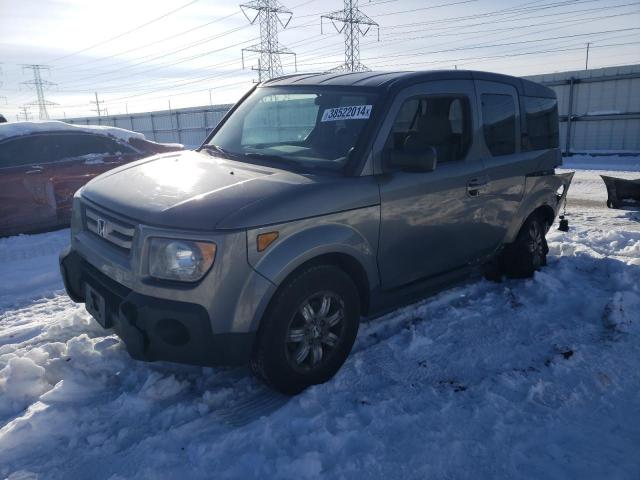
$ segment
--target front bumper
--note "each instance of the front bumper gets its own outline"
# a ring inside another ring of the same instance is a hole
[[[255,336],[255,332],[239,333],[213,333],[208,312],[203,306],[197,304],[142,295],[113,280],[88,263],[74,250],[68,248],[60,254],[60,269],[67,293],[76,302],[85,303],[85,288],[87,284],[104,299],[105,313],[102,323],[104,328],[113,328],[117,335],[123,340],[130,355],[135,359],[149,361],[163,360],[204,366],[235,365],[246,364],[249,360]]]

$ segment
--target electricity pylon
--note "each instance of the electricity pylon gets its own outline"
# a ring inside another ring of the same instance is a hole
[[[344,0],[344,9],[321,16],[321,33],[323,33],[323,19],[329,19],[337,31],[344,34],[345,44],[345,62],[332,70],[336,71],[346,71],[351,72],[366,71],[370,70],[360,62],[360,36],[366,36],[369,31],[374,27],[378,29],[378,41],[379,39],[379,24],[361,11],[358,7],[358,0]]]
[[[22,106],[20,107],[21,113],[17,114],[17,118],[20,122],[20,120],[29,121],[31,118],[28,106]]]
[[[260,33],[260,43],[246,48],[242,49],[242,65],[245,69],[244,53],[248,52],[259,53],[258,66],[252,68],[258,72],[258,81],[262,81],[283,75],[283,69],[280,55],[293,55],[296,63],[295,53],[280,44],[278,40],[278,28],[286,29],[292,17],[292,12],[288,10],[278,0],[254,0],[240,5],[242,12],[251,24],[259,23]],[[247,14],[251,10],[256,12],[254,16]]]
[[[33,72],[33,80],[22,82],[25,85],[29,85],[35,88],[38,99],[25,105],[37,105],[39,109],[39,118],[42,120],[49,120],[49,115],[46,107],[52,105],[57,105],[56,103],[46,100],[44,94],[44,90],[48,87],[55,85],[55,83],[50,82],[41,78],[41,70],[49,70],[49,66],[33,64],[31,65],[23,65],[23,70],[28,69]]]

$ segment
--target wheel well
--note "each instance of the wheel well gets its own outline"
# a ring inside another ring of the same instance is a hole
[[[527,218],[529,218],[534,215],[538,215],[544,220],[546,220],[549,227],[553,224],[555,217],[555,211],[548,205],[542,205],[534,210]]]
[[[340,253],[331,253],[329,254],[324,254],[309,260],[297,267],[294,271],[289,274],[282,284],[289,278],[301,270],[312,265],[332,265],[337,267],[344,271],[353,281],[357,288],[360,300],[361,313],[364,315],[368,314],[370,299],[370,290],[368,278],[365,270],[361,264],[354,258],[349,255]]]

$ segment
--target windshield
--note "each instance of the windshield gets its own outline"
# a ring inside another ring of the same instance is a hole
[[[258,160],[278,162],[303,168],[328,168],[334,170],[341,170],[354,151],[358,140],[370,120],[375,98],[373,94],[349,91],[326,89],[309,89],[278,87],[266,87],[258,89],[246,99],[216,133],[207,145],[224,154]]]

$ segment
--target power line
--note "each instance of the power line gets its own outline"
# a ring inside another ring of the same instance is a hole
[[[170,51],[166,51],[161,54],[149,58],[150,55],[144,56],[137,59],[133,59],[133,61],[147,58],[147,60],[141,61],[121,67],[87,76],[81,77],[78,79],[67,82],[67,84],[86,83],[85,80],[89,80],[101,76],[108,75],[132,68],[141,65],[165,58],[170,55],[188,50],[193,47],[200,45],[236,32],[247,27],[241,26],[217,34],[187,45],[175,50]],[[238,45],[237,42],[230,46],[213,50],[182,59],[178,61],[169,62],[161,64],[157,64],[148,71],[156,70],[165,66],[170,66],[201,57],[208,54],[217,52]],[[131,74],[127,74],[116,78],[129,78]],[[147,71],[142,71],[136,73],[144,73]]]
[[[422,26],[447,23],[452,23],[462,21],[493,17],[497,16],[514,15],[505,19],[497,20],[492,20],[491,23],[500,21],[509,20],[517,16],[534,12],[548,10],[562,7],[572,5],[597,2],[602,0],[570,0],[565,1],[543,4],[536,1],[529,2],[513,7],[477,14],[437,19],[421,22],[414,22],[387,26],[385,29],[401,29],[407,27]],[[465,28],[469,25],[458,25],[451,27],[440,27],[445,29],[458,28]]]
[[[540,26],[540,23],[535,24],[521,25],[513,27],[489,30],[470,31],[465,33],[472,34],[481,34],[478,36],[468,37],[459,40],[466,42],[479,38],[485,38],[488,33],[506,31],[519,30],[516,36],[509,36],[502,39],[506,40],[513,38],[520,38],[524,35],[532,35],[557,30],[557,25],[570,26],[578,25],[628,15],[629,11],[621,14],[608,15],[577,20],[573,19],[565,19],[557,21],[546,22],[544,25],[554,25],[554,26],[540,30],[523,33],[522,30],[534,27]],[[386,46],[397,43],[404,43],[419,39],[441,37],[455,35],[457,34],[441,33],[437,34],[425,35],[410,37],[405,36],[400,39],[385,42]],[[433,45],[432,48],[442,45],[451,45],[450,41]],[[475,45],[477,47],[483,46],[492,42],[487,42]]]
[[[527,56],[550,53],[573,51],[584,51],[584,43],[576,47],[550,49],[494,55],[470,57],[432,61],[408,62],[403,62],[403,66],[421,65],[446,64],[456,63],[461,65],[472,60],[482,60],[508,58],[522,56]],[[634,45],[640,44],[639,40],[632,42],[626,42],[592,46],[591,49],[598,48],[604,48]],[[381,63],[376,65],[378,67],[393,66],[388,64]]]
[[[369,69],[360,62],[360,36],[365,36],[373,28],[378,28],[378,40],[379,38],[379,25],[358,8],[358,0],[344,0],[344,9],[321,16],[321,32],[324,18],[330,20],[338,32],[344,34],[345,52],[345,62],[334,70],[351,72],[364,71]],[[338,23],[342,25],[339,28]]]
[[[146,44],[128,49],[117,53],[68,66],[55,67],[58,70],[75,69],[82,66],[114,58],[136,51],[168,41],[200,29],[230,18],[240,14],[240,10],[233,13],[196,26],[191,28]]]
[[[465,31],[461,33],[461,29],[486,25],[494,25],[500,23],[512,23],[515,17],[510,17],[505,19],[494,20],[460,26],[441,27],[430,29],[430,37],[449,36],[457,36],[475,33],[490,33],[503,30],[511,30],[542,25],[539,23],[524,25],[518,25],[501,29],[482,30],[473,32]],[[567,15],[581,14],[594,12],[609,11],[615,9],[631,6],[639,6],[640,2],[629,3],[592,8],[567,12],[557,12],[534,16],[529,15],[523,19],[515,19],[516,22],[523,20],[530,20],[551,17],[559,17]],[[405,31],[388,32],[385,38],[389,35],[395,35],[400,36],[406,39],[406,35],[413,33],[422,33],[426,30],[422,29]],[[546,22],[545,24],[563,23],[569,20],[565,18],[554,22]],[[395,26],[391,26],[387,28],[395,28]],[[420,39],[425,37],[416,37]],[[606,18],[604,17],[595,17],[598,18]],[[577,15],[579,17],[584,15]]]
[[[470,46],[420,52],[421,48],[410,50],[404,50],[405,53],[393,55],[394,58],[406,57],[416,55],[424,55],[457,51],[507,46],[545,41],[580,37],[585,36],[611,33],[615,33],[627,31],[635,31],[640,30],[640,27],[633,27],[628,28],[586,33],[551,37],[540,39],[525,40],[512,42],[477,45]],[[377,57],[369,57],[372,59],[384,58],[387,56],[379,56]]]
[[[249,51],[260,55],[257,68],[252,68],[258,71],[258,82],[283,75],[280,55],[296,55],[278,42],[278,29],[280,25],[285,30],[293,15],[291,11],[286,9],[278,0],[254,0],[248,3],[239,5],[247,20],[253,25],[258,22],[260,30],[260,43],[256,45],[242,49],[242,61],[244,69],[244,53]],[[252,18],[247,14],[251,10],[257,12]]]
[[[113,41],[145,27],[169,16],[197,2],[199,0],[193,0],[181,6],[162,15],[140,25],[117,35],[72,53],[61,56],[50,60],[50,62],[56,62],[85,52],[94,48]]]

